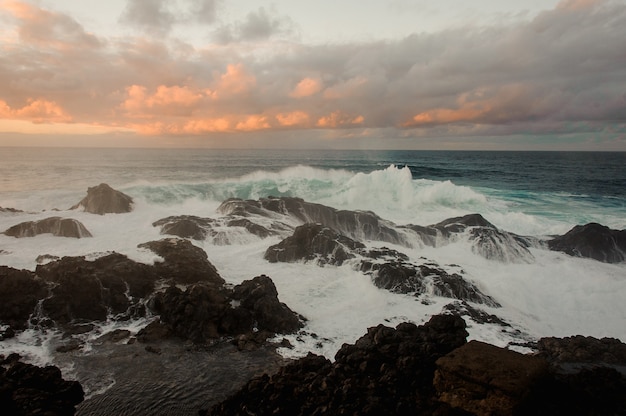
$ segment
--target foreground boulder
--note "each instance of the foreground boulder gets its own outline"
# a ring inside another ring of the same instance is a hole
[[[16,361],[11,356],[4,361],[0,355],[0,407],[4,415],[26,416],[35,415],[75,415],[75,407],[84,400],[84,393],[79,381],[67,381],[62,378],[61,371],[56,366],[49,366],[42,368]]]
[[[254,333],[259,333],[259,337],[253,337],[256,341],[262,342],[268,337],[278,333],[290,333],[300,328],[302,324],[299,316],[278,300],[278,295],[275,286],[269,277],[262,275],[241,283],[232,289],[200,283],[192,285],[184,290],[171,285],[163,292],[157,293],[151,303],[151,308],[160,315],[160,319],[174,334],[198,344],[204,344],[225,336],[248,336]],[[168,331],[164,331],[163,335],[169,335]]]
[[[325,358],[311,354],[283,368],[273,376],[264,375],[250,381],[236,394],[222,403],[201,414],[220,415],[256,414],[293,415],[349,414],[370,415],[395,414],[432,414],[435,410],[448,407],[433,401],[432,379],[437,359],[465,343],[467,334],[463,320],[454,316],[433,316],[428,323],[420,327],[407,323],[401,324],[395,329],[381,325],[372,328],[353,345],[344,345],[337,354],[333,364]]]
[[[92,237],[92,235],[80,221],[73,219],[57,217],[51,217],[41,220],[24,222],[11,227],[4,232],[5,235],[12,236],[17,238],[26,237],[33,237],[37,235],[49,233],[55,236],[79,238]]]
[[[67,324],[74,321],[89,320],[104,321],[110,315],[125,315],[126,319],[143,315],[142,299],[148,296],[154,289],[158,276],[150,266],[135,262],[118,253],[113,253],[88,262],[84,257],[63,257],[62,259],[37,266],[35,274],[50,284],[50,294],[42,302],[42,317],[49,318],[60,324]]]
[[[472,414],[483,415],[506,415],[521,414],[522,407],[536,395],[539,387],[546,384],[549,378],[548,363],[541,358],[521,354],[481,342],[473,341],[437,360],[437,368],[433,381],[438,399],[454,408],[459,408]]]
[[[4,266],[0,266],[0,324],[4,324],[9,326],[15,330],[24,330],[28,325],[28,319],[33,313],[38,302],[48,294],[47,284],[41,279],[36,277],[32,272],[25,270],[19,270]]]
[[[589,258],[608,263],[618,263],[626,260],[626,230],[614,230],[602,225],[595,223],[591,223],[584,225],[577,225],[565,234],[548,241],[548,247],[554,251],[560,251],[572,256]]]
[[[129,196],[119,191],[113,189],[107,184],[103,183],[97,186],[88,188],[87,196],[78,203],[69,209],[77,209],[81,208],[90,213],[102,215],[109,213],[124,213],[131,212],[133,208],[133,199]]]

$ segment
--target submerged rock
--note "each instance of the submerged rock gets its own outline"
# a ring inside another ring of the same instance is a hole
[[[95,214],[103,215],[107,213],[124,213],[131,212],[133,208],[133,199],[129,196],[119,191],[113,189],[107,184],[103,183],[97,186],[88,188],[87,196],[78,203],[69,209],[77,209],[82,208],[87,212]]]
[[[24,222],[11,227],[4,232],[4,234],[18,238],[25,237],[33,237],[37,235],[49,233],[55,236],[79,238],[92,237],[92,235],[85,227],[82,223],[77,220],[73,219],[57,217],[51,217],[41,220]]]
[[[84,393],[79,381],[67,381],[63,379],[60,369],[54,366],[39,367],[21,362],[8,361],[2,361],[0,368],[0,407],[4,415],[75,415],[75,407],[84,400]]]
[[[3,213],[20,213],[24,211],[18,209],[12,208],[6,208],[0,207],[0,212]]]
[[[618,263],[626,260],[626,230],[615,230],[596,223],[590,223],[585,225],[578,225],[573,228],[564,235],[555,238],[547,242],[549,248],[554,251],[560,251],[572,256],[589,258],[608,263]]]

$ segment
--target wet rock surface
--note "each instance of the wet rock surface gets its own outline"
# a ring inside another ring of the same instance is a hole
[[[82,208],[86,212],[102,215],[109,213],[126,213],[132,211],[133,199],[127,195],[110,187],[108,184],[103,183],[97,186],[88,188],[87,196],[69,209],[77,209]]]
[[[51,234],[55,236],[61,237],[84,238],[93,236],[81,222],[74,219],[55,217],[51,217],[41,220],[24,222],[11,227],[3,232],[6,235],[18,238],[29,237],[33,237],[40,234]]]
[[[547,242],[549,249],[556,251],[560,251],[572,256],[589,258],[608,263],[618,263],[626,260],[626,230],[615,230],[596,223],[588,223],[590,224],[576,226],[569,231],[564,235],[552,239]]]
[[[327,264],[340,266],[345,261],[355,257],[353,251],[357,249],[363,249],[366,247],[361,243],[343,235],[321,224],[308,223],[296,228],[292,236],[288,237],[281,242],[268,248],[264,256],[265,259],[273,263],[278,262],[315,261],[321,265]]]
[[[186,240],[175,238],[167,238],[161,240],[140,244],[139,247],[148,249],[162,257],[165,261],[155,263],[155,271],[162,277],[183,284],[187,284],[199,282],[206,282],[221,286],[224,282],[217,270],[210,262],[205,251]]]
[[[28,325],[28,319],[35,309],[39,300],[44,298],[48,293],[47,285],[43,280],[38,278],[31,271],[14,269],[6,266],[0,266],[0,323],[7,325],[15,330],[24,330]]]
[[[11,356],[6,359],[0,355],[0,408],[5,415],[25,416],[38,415],[75,415],[75,407],[84,400],[84,393],[80,384],[76,381],[68,381],[64,380],[58,367],[53,366],[39,367],[18,361],[19,357]]]
[[[199,344],[203,344],[227,336],[247,335],[249,339],[259,343],[277,333],[292,333],[302,326],[299,316],[278,300],[278,294],[274,285],[270,278],[262,275],[243,282],[231,289],[203,284],[194,284],[184,290],[171,286],[163,292],[156,294],[151,304],[151,308],[160,315],[160,320],[169,327],[174,334]],[[254,333],[259,333],[254,337],[250,337]]]
[[[204,413],[210,415],[261,414],[291,415],[342,414],[378,415],[383,414],[428,414],[443,406],[432,401],[432,376],[436,359],[465,343],[466,332],[463,320],[452,316],[436,316],[421,328],[409,323],[401,324],[395,329],[381,325],[372,328],[353,345],[344,345],[337,354],[333,363],[323,357],[311,354],[288,365],[272,376],[266,375],[251,380],[235,395]]]

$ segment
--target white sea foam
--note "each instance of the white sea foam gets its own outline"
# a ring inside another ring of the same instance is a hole
[[[119,189],[135,198],[135,210],[127,214],[95,215],[79,211],[39,212],[54,207],[68,208],[83,197],[86,189],[68,189],[59,191],[15,192],[0,195],[0,206],[39,211],[35,213],[0,213],[0,231],[21,222],[42,219],[53,215],[78,219],[93,234],[93,238],[75,239],[45,235],[19,239],[0,234],[0,264],[34,270],[38,255],[72,256],[115,251],[141,262],[152,263],[159,258],[150,251],[136,248],[138,244],[162,238],[153,221],[172,215],[194,215],[218,218],[217,207],[226,197],[257,198],[274,194],[295,196],[341,209],[370,210],[398,224],[432,224],[450,217],[477,212],[502,229],[525,235],[562,234],[585,217],[571,208],[558,215],[544,213],[549,204],[566,203],[555,200],[540,203],[539,208],[521,199],[507,198],[505,194],[456,185],[452,182],[413,179],[408,168],[392,166],[369,173],[354,173],[297,166],[276,172],[257,171],[246,176],[185,183],[132,181]],[[622,301],[626,288],[626,264],[610,265],[538,249],[531,250],[536,260],[528,264],[506,264],[487,260],[473,253],[468,241],[461,240],[441,247],[397,248],[416,260],[423,256],[442,265],[457,264],[478,288],[502,304],[502,308],[487,310],[507,320],[530,337],[575,335],[612,336],[626,341],[626,303]],[[262,259],[267,246],[280,241],[275,237],[264,240],[228,230],[230,245],[220,245],[213,241],[193,242],[204,249],[223,277],[234,284],[261,274],[269,275],[277,286],[280,299],[308,320],[302,334],[287,337],[296,348],[282,352],[293,357],[312,351],[332,357],[345,341],[351,343],[364,334],[367,327],[383,323],[391,326],[407,320],[420,324],[442,309],[451,300],[433,297],[425,304],[413,296],[394,294],[375,287],[368,277],[346,266],[321,268],[312,264],[271,264]],[[34,334],[25,331],[12,341],[2,341],[0,352],[14,350],[30,354],[35,362],[45,362],[50,352],[42,352],[52,341],[32,338]],[[475,325],[470,322],[470,337],[505,346],[517,336],[491,325]],[[618,228],[625,228],[618,209],[615,214],[595,214],[594,220]]]

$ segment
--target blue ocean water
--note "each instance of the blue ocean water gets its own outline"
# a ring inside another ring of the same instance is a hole
[[[248,150],[170,149],[4,148],[0,152],[0,206],[29,210],[51,209],[58,206],[48,206],[66,194],[81,195],[89,187],[103,182],[141,196],[151,203],[168,203],[193,198],[220,201],[229,197],[254,198],[276,195],[295,196],[341,208],[371,210],[394,221],[426,224],[448,215],[479,212],[504,228],[520,232],[536,232],[535,228],[558,233],[580,223],[599,222],[614,228],[626,228],[626,153],[588,152],[512,152],[314,150]],[[411,214],[411,207],[422,212],[422,216]],[[46,197],[37,202],[37,192]],[[525,222],[534,223],[534,227],[526,227]],[[410,171],[410,186],[406,183]]]

